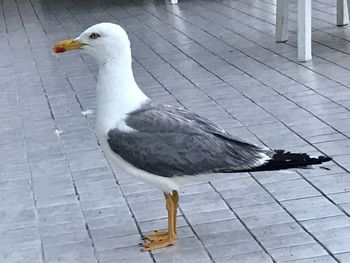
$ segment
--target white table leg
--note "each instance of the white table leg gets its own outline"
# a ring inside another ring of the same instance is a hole
[[[348,24],[349,23],[348,8],[348,3],[346,3],[350,0],[337,0],[337,26],[343,26]]]
[[[171,4],[178,4],[178,0],[171,0]]]
[[[298,0],[298,60],[301,61],[308,61],[312,59],[311,50],[311,0]]]
[[[277,0],[276,20],[276,33],[275,31],[276,42],[284,42],[288,40],[288,14],[289,4],[289,0]]]

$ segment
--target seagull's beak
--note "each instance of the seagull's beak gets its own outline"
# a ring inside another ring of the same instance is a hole
[[[69,40],[64,40],[56,43],[52,48],[53,53],[62,53],[71,50],[75,50],[80,49],[83,45],[84,44],[75,39],[67,39]]]

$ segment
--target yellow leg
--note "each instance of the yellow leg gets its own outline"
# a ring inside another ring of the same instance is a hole
[[[172,198],[174,205],[175,210],[174,213],[174,229],[176,235],[176,227],[177,211],[179,199],[179,196],[177,191],[175,190],[173,190],[172,194]]]
[[[176,214],[175,210],[176,210],[172,196],[169,194],[165,194],[166,202],[166,207],[168,214],[168,231],[160,231],[155,233],[155,234],[147,236],[146,237],[150,242],[146,242],[142,244],[144,252],[145,251],[166,247],[175,244],[176,234],[174,227],[175,225],[174,215]]]
[[[145,235],[145,239],[146,239],[152,242],[155,241],[159,241],[165,238],[168,233],[168,231],[166,230],[157,230],[152,233],[153,234]],[[173,202],[175,211],[174,210],[173,220],[174,224],[173,228],[175,232],[174,233],[175,237],[176,235],[176,222],[177,212],[179,197],[178,192],[175,190],[173,190],[171,197],[171,198]],[[165,193],[164,195],[166,200],[167,197]]]
[[[168,230],[155,230],[152,234],[146,235],[143,237],[149,241],[153,242],[154,241],[159,241],[163,239],[164,239],[164,237],[168,234]],[[164,195],[166,203],[167,205],[167,195],[170,195],[165,193],[164,194]]]

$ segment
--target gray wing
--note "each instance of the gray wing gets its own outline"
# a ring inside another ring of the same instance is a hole
[[[261,161],[263,155],[272,156],[274,152],[245,142],[229,134],[219,127],[208,120],[195,114],[183,109],[179,109],[168,106],[154,105],[150,103],[145,105],[140,109],[130,113],[125,120],[127,125],[135,131],[124,132],[118,129],[111,129],[108,134],[108,142],[112,150],[132,165],[153,174],[168,177],[176,175],[192,175],[217,172],[231,172],[248,170],[262,164]]]

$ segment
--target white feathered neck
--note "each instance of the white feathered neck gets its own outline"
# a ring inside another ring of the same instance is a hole
[[[127,114],[132,111],[137,109],[149,99],[139,88],[134,78],[131,63],[131,52],[127,53],[124,58],[111,58],[99,64],[99,72],[98,76],[96,101],[97,105],[96,112],[96,127],[98,134],[104,136],[111,128],[118,128],[122,130],[126,130],[131,129],[125,124],[124,120]]]

